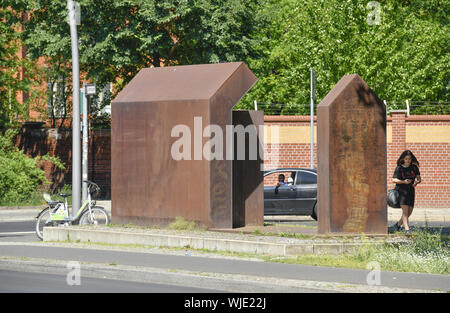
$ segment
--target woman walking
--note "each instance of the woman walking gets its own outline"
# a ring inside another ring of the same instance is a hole
[[[407,150],[402,153],[397,161],[397,166],[394,173],[392,181],[397,184],[395,188],[399,194],[399,200],[402,211],[402,217],[394,226],[394,231],[399,231],[403,224],[406,234],[411,234],[408,218],[412,213],[414,207],[415,195],[415,187],[421,182],[421,178],[419,168],[419,163],[414,155],[410,150]]]

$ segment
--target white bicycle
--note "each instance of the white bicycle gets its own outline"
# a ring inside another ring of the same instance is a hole
[[[81,225],[85,224],[98,225],[106,225],[110,223],[110,218],[104,207],[95,206],[96,202],[93,198],[97,197],[100,193],[100,187],[95,183],[87,180],[85,181],[88,185],[88,197],[74,217],[69,216],[69,210],[67,198],[72,195],[61,193],[57,195],[64,197],[65,201],[53,201],[51,197],[48,193],[44,193],[43,196],[48,205],[45,209],[40,212],[36,218],[36,234],[39,239],[43,241],[43,228],[46,227],[68,225]]]

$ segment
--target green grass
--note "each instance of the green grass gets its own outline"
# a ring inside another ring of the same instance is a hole
[[[297,264],[317,266],[337,267],[348,268],[365,269],[367,262],[360,260],[355,259],[353,256],[349,255],[300,255],[295,257],[282,257],[264,256],[263,259],[267,262],[272,262],[292,264]]]
[[[250,234],[257,236],[271,236],[284,237],[300,239],[313,239],[317,238],[317,236],[308,234],[296,233],[282,232],[278,232],[280,233],[261,231],[260,229],[256,229]]]
[[[179,230],[198,231],[202,231],[206,230],[206,228],[199,226],[193,221],[189,221],[185,219],[182,217],[176,217],[175,221],[169,224],[168,228],[172,230]]]
[[[411,272],[441,274],[450,274],[450,246],[447,237],[441,235],[441,233],[432,233],[426,230],[421,230],[413,233],[413,238],[411,243],[396,244],[386,243],[382,245],[375,245],[368,243],[353,253],[337,255],[301,255],[294,257],[272,257],[268,256],[264,257],[265,261],[319,266],[342,267],[349,268],[366,269],[368,263],[374,261],[379,262],[381,270],[386,271]]]

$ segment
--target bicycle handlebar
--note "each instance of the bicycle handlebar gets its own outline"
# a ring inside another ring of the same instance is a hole
[[[88,180],[84,180],[83,182],[84,182],[95,187],[96,188],[100,189],[100,188],[97,184],[93,182]]]

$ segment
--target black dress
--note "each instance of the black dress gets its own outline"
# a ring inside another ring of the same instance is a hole
[[[399,193],[400,205],[414,206],[415,196],[415,187],[413,186],[416,176],[420,175],[419,168],[415,165],[411,164],[409,167],[405,167],[402,165],[396,167],[393,177],[401,180],[410,179],[412,183],[408,184],[396,184],[395,188]]]

